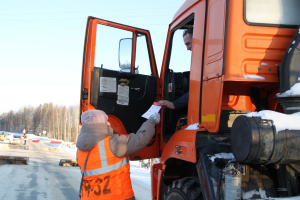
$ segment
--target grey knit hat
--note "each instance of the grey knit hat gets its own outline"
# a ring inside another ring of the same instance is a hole
[[[91,124],[104,123],[104,124],[108,121],[108,117],[104,111],[100,110],[87,110],[89,111],[85,111],[81,116],[81,122],[83,125],[87,124]]]

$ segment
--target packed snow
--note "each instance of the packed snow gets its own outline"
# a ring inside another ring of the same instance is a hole
[[[300,130],[300,112],[298,112],[291,114],[278,113],[278,112],[268,110],[264,110],[264,111],[257,112],[253,112],[246,114],[245,115],[249,117],[261,117],[261,119],[266,119],[273,120],[274,124],[276,128],[277,132],[287,129],[292,130]],[[295,83],[290,89],[283,93],[277,93],[276,97],[300,97],[300,83]]]
[[[245,79],[258,80],[265,80],[265,78],[261,76],[255,75],[245,75],[243,76]]]
[[[279,97],[292,97],[299,96],[300,98],[300,83],[297,83],[293,85],[290,89],[283,93],[277,93],[276,96]]]
[[[211,161],[214,162],[216,158],[220,158],[224,159],[233,160],[234,162],[235,158],[234,155],[231,153],[217,153],[219,154],[215,154],[212,156],[210,158]]]
[[[257,112],[253,112],[246,114],[244,114],[248,117],[261,117],[261,119],[267,119],[272,120],[276,128],[277,132],[287,129],[292,130],[300,130],[300,112],[295,113],[291,114],[278,113],[278,112],[268,110],[264,110],[264,111]]]
[[[187,130],[194,130],[199,129],[198,124],[199,126],[199,123],[195,123],[195,124],[190,125],[186,128],[184,129]]]

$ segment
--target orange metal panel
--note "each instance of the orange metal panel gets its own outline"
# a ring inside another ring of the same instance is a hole
[[[122,122],[119,120],[120,119],[112,115],[108,115],[108,122],[110,122],[111,126],[115,132],[116,131],[119,135],[127,135],[127,133],[125,127],[124,127]]]
[[[165,147],[162,153],[160,161],[161,163],[165,163],[167,159],[172,158],[176,158],[182,160],[195,163],[197,162],[196,153],[195,143],[196,137],[196,133],[201,129],[196,129],[198,130],[180,130],[174,133],[174,134],[168,142]],[[182,153],[178,153],[178,148],[180,148]]]
[[[88,19],[89,23],[88,22],[86,41],[84,60],[83,67],[83,74],[82,89],[84,90],[88,90],[89,92],[90,86],[90,78],[91,72],[94,66],[95,45],[96,37],[96,25],[98,25],[93,22],[94,20],[92,19]],[[90,95],[88,95],[88,99],[84,100],[82,100],[82,108],[81,112],[83,112],[87,110],[94,109],[94,107],[93,106],[89,104],[90,100]]]
[[[243,17],[243,1],[228,1],[227,22],[226,52],[225,67],[225,76],[224,81],[241,81],[264,82],[278,82],[277,68],[280,64],[283,56],[292,38],[295,33],[296,29],[258,26],[250,26],[245,23]]]
[[[213,0],[208,2],[207,19],[205,45],[203,73],[202,93],[201,106],[201,124],[210,132],[217,132],[219,128],[219,123],[222,103],[223,83],[222,77],[224,46],[225,30],[226,0]]]
[[[222,74],[223,61],[224,41],[225,24],[226,8],[226,0],[215,0],[213,1],[209,1],[207,17],[206,39],[205,44],[205,60],[204,77],[210,79],[213,77],[217,77]]]
[[[175,21],[176,19],[177,18],[181,15],[185,13],[186,13],[187,10],[192,6],[200,0],[186,0],[184,3],[175,14],[172,21]]]
[[[223,91],[222,106],[221,110],[234,110],[255,111],[256,107],[253,103],[251,99],[251,90],[248,86],[238,85],[238,86],[233,83],[226,83],[224,86]]]
[[[190,0],[185,2],[183,6],[178,11],[174,18],[176,20],[171,23],[169,27],[165,48],[160,77],[165,77],[165,73],[167,60],[169,49],[169,43],[171,36],[172,30],[179,26],[181,23],[189,17],[195,14],[194,20],[198,22],[194,26],[194,34],[192,51],[192,55],[190,77],[189,105],[188,110],[188,124],[192,124],[199,123],[200,119],[199,117],[200,103],[200,96],[201,80],[202,72],[201,74],[203,52],[204,36],[205,14],[206,6],[204,1],[196,1]],[[160,152],[162,152],[166,145],[161,135],[160,144]],[[161,79],[159,87],[163,87],[164,83],[164,79]],[[190,8],[186,10],[186,8]],[[194,3],[198,2],[197,4]],[[191,5],[195,4],[194,6]]]
[[[216,79],[208,80],[204,80],[202,90],[202,97],[201,118],[201,124],[210,132],[217,132],[219,128],[219,122],[221,109],[222,101],[223,81],[219,78],[214,78]]]
[[[156,163],[151,166],[151,189],[152,199],[159,199],[160,189],[160,183],[161,183],[164,172],[165,166],[160,163]]]
[[[141,150],[140,151],[130,155],[130,157],[129,155],[130,160],[138,160],[151,158],[155,158],[159,156],[159,144],[160,134],[159,129],[156,129],[156,133],[154,137],[150,141],[147,145],[146,147],[145,147]]]
[[[200,1],[196,6],[192,8],[191,12],[196,13],[194,20],[195,21],[194,28],[192,48],[192,54],[190,74],[190,84],[188,114],[188,124],[192,124],[199,123],[200,119],[199,115],[200,105],[201,79],[202,75],[203,51],[204,38],[205,22],[205,14],[206,6],[205,1]]]

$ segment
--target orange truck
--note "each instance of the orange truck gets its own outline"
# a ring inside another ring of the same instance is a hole
[[[176,13],[169,25],[161,70],[158,74],[149,31],[88,16],[83,59],[81,94],[81,112],[92,109],[99,109],[105,111],[114,130],[119,134],[135,133],[145,120],[142,116],[154,102],[162,99],[172,101],[188,93],[188,106],[178,109],[163,108],[160,112],[162,121],[156,127],[156,134],[150,143],[142,150],[130,156],[131,160],[159,158],[159,162],[151,166],[151,192],[153,200],[192,199],[205,199],[209,200],[220,199],[258,199],[300,196],[300,128],[291,126],[300,123],[289,123],[300,117],[299,94],[284,95],[300,82],[299,48],[300,0],[186,0]],[[191,51],[187,51],[182,39],[184,31],[193,27],[192,47]],[[279,123],[273,116],[279,116]],[[282,127],[281,122],[287,126]]]

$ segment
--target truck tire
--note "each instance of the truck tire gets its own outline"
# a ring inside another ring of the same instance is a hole
[[[180,179],[172,182],[172,183],[168,188],[168,192],[165,194],[164,199],[165,200],[203,200],[202,193],[200,186],[200,183],[198,177],[188,177],[186,178]]]

